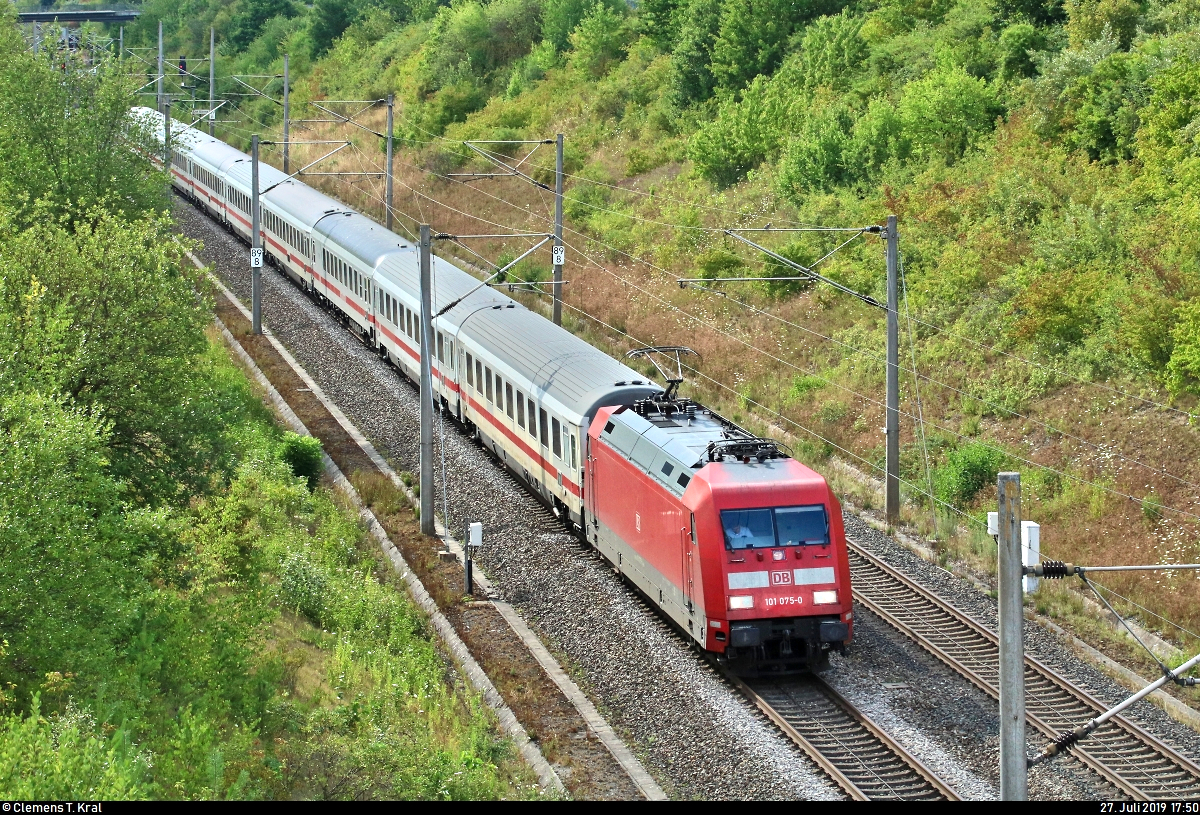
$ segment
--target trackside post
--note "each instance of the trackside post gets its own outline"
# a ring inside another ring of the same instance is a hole
[[[1014,472],[1003,472],[998,475],[998,558],[1000,770],[1001,801],[1024,801],[1028,799],[1025,727],[1022,570],[1021,539],[1020,475]]]
[[[263,250],[261,245],[260,224],[259,184],[259,135],[252,135],[252,223],[251,254],[252,334],[262,335],[261,308],[261,269],[263,261]]]
[[[897,219],[894,214],[887,217],[886,240],[886,278],[887,300],[886,337],[886,406],[885,505],[886,522],[894,527],[898,523],[900,512],[899,460],[900,456],[899,388],[898,342],[898,242]]]
[[[432,358],[436,344],[433,339],[432,323],[431,246],[430,225],[421,223],[419,232],[420,304],[420,457],[419,461],[420,495],[420,523],[422,533],[429,536],[436,535],[434,512],[433,409],[435,397],[432,381]]]

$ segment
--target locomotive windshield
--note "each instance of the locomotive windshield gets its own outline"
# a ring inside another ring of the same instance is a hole
[[[829,545],[829,526],[825,505],[814,505],[778,508],[726,510],[721,511],[721,519],[727,548],[732,550],[809,545]]]

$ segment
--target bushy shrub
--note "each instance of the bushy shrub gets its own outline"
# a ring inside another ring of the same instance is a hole
[[[280,567],[280,584],[281,598],[285,607],[296,610],[317,625],[321,625],[326,602],[327,582],[324,573],[310,562],[307,554],[300,551],[294,551],[287,556]]]
[[[721,104],[717,117],[700,128],[689,141],[688,154],[700,174],[721,187],[729,186],[745,178],[747,174],[778,149],[785,132],[787,109],[784,99],[766,77],[758,77],[747,87],[741,100],[727,99]]]
[[[861,36],[864,18],[846,9],[838,14],[821,17],[805,28],[800,47],[800,65],[797,75],[801,89],[808,91],[820,87],[841,91],[849,87],[868,58],[870,51],[868,44]]]
[[[315,437],[300,435],[289,431],[285,433],[280,458],[289,466],[294,476],[306,479],[309,489],[315,489],[324,470],[323,449],[320,440]]]
[[[744,269],[745,264],[740,257],[720,247],[716,247],[705,251],[696,257],[696,272],[699,277],[710,279],[733,276]]]
[[[626,9],[623,0],[545,0],[542,10],[541,25],[542,40],[549,42],[559,51],[565,51],[570,44],[570,36],[583,19],[593,12],[597,5],[603,5],[614,13],[621,14]]]
[[[357,18],[359,11],[355,0],[315,0],[309,16],[309,32],[313,58],[317,57],[325,53],[333,43]]]
[[[719,32],[713,46],[711,64],[713,74],[721,87],[732,90],[740,89],[757,76],[772,73],[783,61],[789,38],[807,22],[824,14],[836,13],[844,3],[839,0],[725,0],[722,10]]]
[[[1178,307],[1176,314],[1176,320],[1172,333],[1174,345],[1167,367],[1167,383],[1172,392],[1177,394],[1187,391],[1200,394],[1200,298],[1196,298]]]
[[[27,716],[17,715],[0,718],[0,795],[7,799],[26,800],[134,800],[152,797],[154,791],[149,779],[149,765],[145,757],[129,747],[127,731],[119,730],[106,737],[99,734],[94,717],[86,710],[71,708],[66,713],[46,718],[42,716],[39,703],[36,697]]]
[[[1066,0],[1065,7],[1069,18],[1066,27],[1072,46],[1079,46],[1100,38],[1107,30],[1119,43],[1122,48],[1128,48],[1136,32],[1139,18],[1144,10],[1144,5],[1136,0]]]
[[[909,83],[904,87],[898,107],[905,134],[911,140],[913,152],[926,159],[939,159],[952,164],[984,136],[991,133],[997,117],[1003,112],[994,88],[984,80],[971,76],[959,66],[937,70],[925,78]]]
[[[1033,76],[1036,72],[1036,67],[1033,61],[1033,54],[1044,49],[1046,45],[1046,36],[1030,23],[1020,22],[1009,26],[1002,31],[998,43],[1000,54],[999,70],[1002,78],[1010,80]]]
[[[939,499],[951,505],[960,507],[968,505],[982,489],[994,482],[1005,460],[1004,454],[995,448],[980,442],[972,442],[951,452],[948,456],[946,463],[935,470],[935,492]]]
[[[423,46],[422,82],[427,90],[434,91],[474,80],[476,84],[528,54],[537,38],[541,5],[540,0],[497,0],[489,4],[469,0],[439,9]],[[488,97],[485,93],[476,108],[481,107]]]
[[[834,105],[819,110],[804,119],[798,131],[789,143],[781,165],[779,180],[781,189],[791,200],[799,200],[812,191],[823,190],[854,179],[855,169],[847,165],[847,154],[851,149],[854,117],[852,111],[844,105]]]

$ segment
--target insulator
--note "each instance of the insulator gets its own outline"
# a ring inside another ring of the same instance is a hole
[[[695,418],[696,408],[694,404],[688,403],[685,409],[686,416],[689,420]]]
[[[1041,565],[1042,572],[1041,576],[1047,579],[1061,579],[1067,577],[1069,573],[1068,571],[1067,564],[1061,561],[1043,561]]]
[[[1078,731],[1060,734],[1053,741],[1059,752],[1068,750],[1078,742],[1079,738]]]

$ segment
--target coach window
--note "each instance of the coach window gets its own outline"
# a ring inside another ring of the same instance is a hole
[[[482,365],[480,361],[476,359],[475,366],[475,386],[477,391],[481,393],[483,392],[484,383],[483,380]]]
[[[514,417],[513,390],[511,382],[507,382],[505,385],[505,404],[507,416],[511,419]]]
[[[485,393],[487,400],[490,404],[493,400],[492,374],[489,367],[485,367],[485,386],[486,390]]]
[[[442,333],[438,331],[436,339],[436,355],[439,362],[444,362],[444,339]]]
[[[546,447],[549,443],[549,436],[547,427],[548,423],[548,416],[545,409],[539,409],[540,441],[541,446]]]
[[[570,465],[572,470],[576,469],[577,455],[577,442],[575,433],[569,431],[570,447]]]
[[[518,390],[515,395],[516,397],[516,417],[518,426],[523,429],[525,428],[525,400],[523,394]]]
[[[471,354],[466,354],[466,377],[468,386],[474,386],[475,380],[473,365],[473,360]]]
[[[528,400],[528,432],[536,440],[537,436],[537,432],[535,424],[536,409],[534,401],[531,396]],[[544,424],[544,417],[543,419],[543,426]]]
[[[555,457],[562,460],[562,444],[560,424],[556,417],[552,421],[552,434],[553,452]]]

